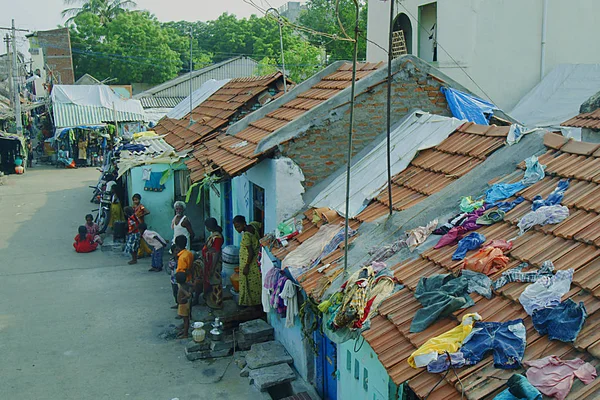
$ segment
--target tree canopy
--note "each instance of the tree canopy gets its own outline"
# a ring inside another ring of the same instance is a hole
[[[274,16],[240,18],[226,12],[213,21],[203,22],[190,22],[184,21],[161,23],[149,12],[126,10],[136,3],[129,0],[91,0],[81,3],[82,0],[68,0],[82,5],[78,8],[65,10],[63,14],[69,17],[75,72],[78,77],[88,72],[99,79],[114,78],[121,84],[136,82],[161,83],[182,73],[189,72],[190,54],[190,39],[193,52],[193,70],[237,56],[247,56],[260,61],[256,74],[281,69],[279,22]],[[339,60],[352,60],[353,43],[313,34],[298,30],[286,23],[282,27],[286,71],[292,80],[299,82],[309,77],[329,63]],[[298,22],[305,27],[332,35],[343,36],[338,20],[334,0],[309,0]],[[340,0],[339,19],[348,35],[353,35],[355,9],[353,0]],[[361,10],[359,15],[361,34],[358,59],[364,59],[366,51],[366,1],[360,0]]]

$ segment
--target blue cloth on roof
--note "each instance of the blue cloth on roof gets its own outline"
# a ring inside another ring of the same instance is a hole
[[[313,268],[319,264],[321,260],[330,254],[337,249],[340,244],[344,241],[345,237],[345,230],[343,227],[326,245],[321,253],[313,262],[309,268]],[[350,228],[349,227],[348,233],[348,237],[351,237],[355,235],[356,231]]]
[[[493,400],[542,400],[542,393],[530,383],[525,376],[518,374],[514,374],[507,382],[508,388],[497,395]]]
[[[477,232],[473,232],[459,241],[457,248],[452,257],[452,260],[456,260],[455,261],[464,259],[468,251],[477,249],[486,241],[485,236]]]
[[[494,104],[488,102],[463,92],[447,87],[442,87],[441,91],[445,96],[449,107],[454,117],[467,120],[482,125],[489,125],[489,118],[497,108]]]
[[[536,155],[530,157],[525,160],[526,166],[526,170],[523,178],[521,182],[526,185],[529,186],[537,182],[545,177],[545,166],[540,164]]]
[[[560,180],[553,192],[549,194],[544,201],[541,195],[536,195],[533,199],[532,210],[535,211],[541,207],[546,206],[550,206],[560,204],[564,196],[565,191],[569,188],[569,180]]]
[[[495,184],[486,191],[486,204],[493,204],[499,202],[508,198],[512,196],[521,190],[528,187],[521,182],[517,182],[511,184],[503,183],[499,183]]]
[[[161,172],[151,172],[150,175],[150,179],[146,181],[145,180],[145,185],[144,190],[147,191],[161,192],[162,191],[166,188],[165,185],[160,183],[163,173]]]
[[[495,206],[500,210],[504,211],[506,213],[513,209],[515,207],[519,204],[521,204],[524,200],[525,199],[521,196],[520,196],[515,199],[511,201],[503,201],[492,204],[491,206]]]

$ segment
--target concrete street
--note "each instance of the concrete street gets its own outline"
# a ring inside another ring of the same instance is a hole
[[[128,266],[127,259],[117,254],[98,251],[90,254],[75,254],[72,244],[78,226],[84,224],[84,216],[96,206],[89,202],[92,190],[87,187],[96,183],[98,172],[93,168],[68,170],[39,166],[21,176],[11,175],[0,189],[0,398],[15,400],[54,399],[181,399],[236,399],[257,398],[258,394],[248,383],[248,378],[239,378],[239,369],[229,358],[208,362],[188,362],[183,353],[184,342],[161,339],[160,334],[178,321],[174,319],[176,312],[168,308],[173,304],[169,279],[165,273],[149,273],[149,259],[142,259],[138,265]]]

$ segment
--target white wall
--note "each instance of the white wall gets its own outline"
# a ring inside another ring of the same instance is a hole
[[[438,63],[434,64],[444,73],[484,98],[488,95],[495,103],[506,111],[510,111],[517,102],[540,81],[541,59],[542,0],[437,0],[438,33]],[[573,0],[569,2],[558,0],[548,0],[546,58],[545,73],[560,63],[600,63],[600,54],[597,43],[597,28],[600,24],[600,0]],[[387,49],[388,25],[381,21],[388,21],[390,1],[370,0],[368,14],[368,38]],[[410,17],[413,24],[413,50],[418,48],[419,26],[416,20],[419,5],[431,3],[431,0],[405,0],[399,3],[397,12],[404,12]],[[369,42],[367,48],[367,61],[381,61],[386,59],[386,53]],[[462,67],[483,90],[479,89],[456,63]]]
[[[265,221],[263,229],[265,233],[274,231],[279,223],[289,218],[302,209],[304,205],[302,198],[304,191],[302,184],[304,177],[300,169],[291,159],[283,157],[276,159],[267,159],[258,164],[239,177],[235,177],[232,182],[234,199],[233,204],[234,215],[244,215],[249,221],[251,217],[252,199],[250,190],[251,183],[262,187],[265,191]],[[236,245],[239,244],[239,235],[234,235]]]

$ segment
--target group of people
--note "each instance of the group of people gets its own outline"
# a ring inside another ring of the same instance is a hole
[[[173,238],[169,247],[172,257],[168,263],[173,295],[176,305],[171,307],[178,310],[178,316],[184,320],[179,337],[184,339],[188,334],[192,307],[199,304],[202,297],[206,305],[214,309],[223,308],[222,252],[225,241],[222,228],[215,218],[209,218],[204,221],[205,228],[209,234],[205,241],[200,257],[196,260],[190,249],[195,236],[191,221],[185,214],[186,204],[178,200],[174,205],[175,214],[172,221]],[[124,251],[132,257],[128,265],[137,264],[140,252],[146,252],[145,248],[151,253],[151,272],[163,271],[163,255],[169,244],[159,233],[149,230],[145,222],[145,216],[151,213],[143,206],[139,193],[132,196],[132,206],[121,208],[117,195],[113,193],[113,207],[111,207],[111,225],[120,217],[119,212],[123,214],[127,222],[127,233]],[[239,305],[248,307],[261,306],[262,283],[260,268],[260,223],[252,222],[248,224],[244,216],[238,215],[233,220],[234,229],[242,235],[239,253]],[[94,251],[101,242],[98,225],[94,223],[92,215],[86,215],[86,225],[80,226],[74,245],[76,251],[82,253]]]

